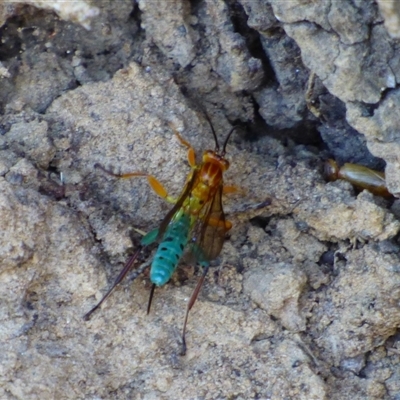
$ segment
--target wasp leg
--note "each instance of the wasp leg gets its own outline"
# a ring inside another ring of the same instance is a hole
[[[203,273],[196,286],[188,303],[185,317],[183,329],[182,334],[182,347],[181,354],[183,357],[186,353],[186,349],[187,349],[185,336],[186,334],[186,329],[189,313],[191,309],[195,303],[201,288],[203,284],[209,268],[209,266],[206,266],[203,271]]]
[[[246,195],[246,190],[242,188],[232,185],[224,185],[223,188],[223,194],[233,194],[238,193],[242,195]]]
[[[208,225],[215,227],[221,228],[225,228],[226,231],[230,230],[232,228],[232,224],[231,222],[227,220],[223,220],[216,218],[209,218],[207,222]]]
[[[174,204],[176,203],[176,198],[169,196],[167,191],[160,181],[152,175],[147,174],[143,172],[135,172],[120,174],[116,174],[106,169],[99,164],[95,164],[95,168],[99,168],[100,169],[108,174],[118,178],[125,178],[123,179],[134,177],[147,177],[149,184],[155,193],[166,200],[168,202]]]
[[[190,145],[190,143],[183,138],[175,129],[173,129],[174,131],[175,136],[176,136],[180,143],[188,148],[187,159],[190,166],[190,167],[194,168],[196,165],[196,157],[194,148]]]
[[[124,278],[131,269],[142,250],[142,247],[139,248],[128,260],[115,281],[111,287],[97,304],[88,312],[83,316],[84,320],[88,321],[93,313],[100,307],[102,303],[106,300],[116,287]],[[135,274],[134,279],[142,273],[144,269],[148,267],[148,265],[144,264],[145,266],[137,270]]]

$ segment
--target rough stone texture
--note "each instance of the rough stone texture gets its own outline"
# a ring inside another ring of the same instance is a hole
[[[375,111],[373,115],[369,117],[365,116],[362,106],[353,106],[348,108],[348,120],[359,130],[365,132],[367,139],[370,139],[369,148],[377,155],[385,159],[387,163],[386,171],[386,180],[388,188],[396,197],[400,192],[399,170],[400,162],[398,154],[399,146],[398,148],[400,122],[395,116],[399,107],[400,93],[397,91],[391,91],[382,101],[380,106]]]
[[[101,13],[93,19],[91,31],[56,18],[55,14],[32,7],[2,6],[0,102],[2,114],[0,124],[0,399],[168,399],[172,398],[195,399],[396,399],[400,394],[399,304],[399,201],[380,199],[367,192],[358,193],[345,181],[326,183],[322,176],[323,157],[334,154],[341,161],[365,162],[370,166],[380,166],[365,147],[388,162],[389,188],[397,194],[398,93],[394,87],[400,73],[395,42],[387,36],[375,2],[367,1],[222,2],[217,0],[160,2],[158,8],[146,0],[100,3]],[[216,146],[203,112],[207,110],[221,144],[233,124],[240,125],[225,150],[231,165],[224,180],[240,189],[223,199],[225,212],[234,225],[189,317],[187,332],[188,355],[181,357],[180,335],[187,303],[200,275],[190,258],[185,259],[170,283],[156,291],[150,315],[145,315],[150,286],[146,273],[132,283],[128,277],[87,323],[82,317],[101,298],[141,239],[139,232],[155,229],[171,206],[153,194],[145,178],[118,179],[95,167],[97,163],[117,173],[141,171],[157,176],[172,196],[179,196],[187,174],[186,149],[173,134],[176,130],[195,147],[199,161],[203,150]]]
[[[100,10],[96,7],[90,7],[86,1],[80,0],[72,2],[66,2],[62,0],[47,1],[39,0],[14,0],[13,3],[23,5],[28,4],[41,9],[51,10],[57,13],[62,19],[80,24],[85,28],[89,30],[92,19],[98,16]],[[7,4],[2,6],[1,12],[5,16],[0,18],[0,26],[2,26],[8,17],[14,13],[18,7],[14,8]]]
[[[229,11],[227,5],[221,0],[206,0],[207,12],[210,16],[211,21],[210,30],[205,32],[207,37],[214,38],[214,42],[209,43],[214,47],[219,48],[219,53],[215,62],[212,66],[219,75],[228,85],[234,91],[253,90],[257,88],[263,79],[264,74],[262,68],[262,63],[260,59],[252,57],[246,47],[246,41],[241,35],[234,31],[234,27],[230,19]]]
[[[359,250],[351,250],[346,252],[346,274],[339,269],[338,275],[331,283],[330,288],[322,294],[314,310],[313,318],[320,319],[315,329],[318,334],[317,344],[326,351],[336,364],[340,363],[358,374],[365,366],[365,355],[369,350],[383,344],[389,336],[394,335],[399,325],[399,312],[397,304],[400,297],[399,284],[400,277],[397,254],[381,253],[379,246],[373,244],[365,246]],[[361,358],[362,362],[353,362],[350,369],[349,359],[353,359]],[[377,291],[375,287],[385,287],[386,291]]]
[[[27,123],[22,122],[13,124],[8,134],[13,137],[13,151],[17,153],[20,152],[24,152],[27,158],[37,163],[40,168],[47,169],[54,157],[57,149],[52,144],[47,134],[48,126],[47,121],[42,121],[34,120],[34,121]]]
[[[299,50],[291,38],[276,31],[275,33],[261,38],[262,47],[271,61],[271,64],[280,86],[270,85],[256,92],[255,96],[260,107],[259,111],[266,123],[277,129],[293,128],[302,121],[307,110],[306,103],[304,96],[304,90],[308,77],[308,72],[304,67],[301,61]]]
[[[379,6],[380,11],[384,19],[384,23],[387,30],[390,35],[394,38],[399,39],[400,37],[400,8],[398,3],[394,0],[384,1],[386,0],[378,0],[377,2]]]
[[[306,281],[306,276],[300,269],[290,264],[280,263],[271,264],[264,268],[255,268],[254,263],[247,263],[244,259],[244,263],[248,270],[244,277],[243,289],[244,293],[249,295],[252,300],[262,309],[266,310],[271,315],[280,320],[283,326],[290,331],[296,332],[305,330],[305,321],[298,308],[298,300],[304,288]]]
[[[382,90],[387,87],[395,88],[395,77],[389,65],[389,61],[393,51],[388,43],[383,40],[386,32],[383,26],[379,25],[374,26],[378,21],[377,9],[373,2],[364,2],[358,6],[344,0],[329,2],[297,1],[291,2],[271,1],[275,15],[284,25],[285,31],[296,41],[302,52],[302,59],[306,66],[316,73],[330,92],[345,102],[358,101],[369,103],[376,103],[380,98]],[[380,49],[373,49],[374,44]],[[379,75],[375,74],[379,69]],[[371,30],[367,29],[370,24]]]
[[[15,13],[18,6],[14,3],[8,3],[2,2],[4,3],[0,4],[0,27],[4,25],[4,24],[7,20],[9,18]]]
[[[397,110],[399,106],[397,88],[400,70],[398,46],[398,42],[390,38],[384,26],[376,3],[372,1],[363,2],[333,1],[318,2],[298,0],[289,2],[271,1],[275,16],[281,21],[286,33],[293,38],[301,50],[302,60],[309,69],[319,77],[327,89],[345,103],[347,110],[347,120],[351,126],[366,136],[368,147],[372,154],[385,160],[387,164],[386,175],[389,188],[395,194],[400,193],[400,181],[399,142],[397,138],[398,126]],[[385,123],[376,122],[385,114]]]
[[[184,68],[193,61],[195,54],[194,41],[192,37],[194,33],[190,25],[190,4],[182,0],[178,0],[167,2],[158,2],[156,8],[153,1],[140,0],[138,3],[140,9],[143,13],[143,19],[140,27],[146,30],[148,40],[154,41],[154,42],[166,56],[172,58]]]

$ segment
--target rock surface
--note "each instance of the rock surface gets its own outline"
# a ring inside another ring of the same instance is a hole
[[[346,181],[325,182],[322,175],[323,159],[334,156],[339,162],[357,162],[378,169],[386,162],[387,185],[394,194],[400,193],[399,153],[398,84],[400,73],[398,42],[386,33],[387,18],[374,1],[229,1],[215,0],[158,2],[144,0],[98,3],[99,14],[90,16],[90,32],[65,15],[17,3],[0,5],[2,43],[0,47],[0,224],[0,399],[229,399],[391,399],[400,396],[399,301],[399,200],[379,198],[366,191],[359,193]],[[141,233],[155,229],[171,207],[151,190],[145,178],[117,179],[95,166],[99,165],[116,173],[139,171],[155,175],[175,198],[180,194],[189,170],[185,149],[173,133],[177,132],[195,147],[199,161],[203,150],[216,147],[204,111],[210,116],[221,145],[233,124],[239,127],[226,147],[231,166],[225,177],[226,184],[238,186],[238,192],[224,197],[224,210],[234,225],[188,319],[186,356],[181,356],[181,332],[186,306],[201,272],[185,257],[170,283],[156,290],[150,315],[145,314],[150,286],[147,274],[122,283],[88,322],[82,316],[100,300],[140,241]],[[52,11],[58,2],[46,2]]]

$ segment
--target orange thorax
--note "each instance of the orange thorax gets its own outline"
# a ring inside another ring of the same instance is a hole
[[[198,214],[206,203],[210,201],[214,196],[223,183],[223,174],[229,167],[229,162],[222,156],[211,150],[206,150],[203,155],[203,162],[198,166],[199,170],[196,181],[195,181],[189,201],[188,207],[191,214]]]

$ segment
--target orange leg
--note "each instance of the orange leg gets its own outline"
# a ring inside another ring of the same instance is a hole
[[[176,203],[176,199],[168,195],[168,193],[164,186],[154,176],[141,172],[136,172],[120,174],[116,174],[106,169],[99,164],[96,164],[94,167],[99,168],[108,174],[118,178],[122,178],[141,177],[146,177],[151,187],[157,195],[163,198],[167,201],[171,203]]]
[[[223,188],[223,194],[228,194],[241,193],[239,194],[245,195],[246,193],[247,192],[243,189],[239,187],[231,185],[224,185]]]
[[[116,174],[106,169],[99,164],[95,164],[94,168],[99,168],[108,174],[118,178],[144,177],[147,177],[149,183],[154,192],[164,199],[170,203],[175,204],[177,199],[170,196],[165,188],[159,180],[152,175],[147,174],[142,172],[135,172],[120,174]],[[188,152],[187,157],[189,165],[193,168],[196,166],[196,159],[195,152],[192,146],[172,127],[173,131],[180,143],[188,148]]]
[[[173,130],[175,135],[182,145],[186,146],[188,149],[187,159],[189,164],[192,168],[196,166],[196,160],[195,151],[188,141],[186,141],[178,132],[178,131],[171,126],[171,127]]]
[[[224,227],[226,231],[230,230],[232,228],[232,224],[230,221],[226,220],[224,221],[220,219],[214,218],[209,218],[208,222],[207,220],[208,225],[210,225],[216,227]]]

